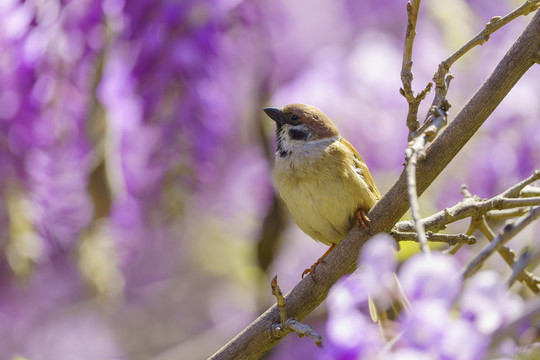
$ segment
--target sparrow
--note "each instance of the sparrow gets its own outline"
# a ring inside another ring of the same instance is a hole
[[[374,206],[381,196],[364,160],[350,143],[341,136],[337,127],[323,112],[314,106],[303,104],[291,104],[280,108],[272,107],[264,108],[264,112],[276,123],[277,150],[275,155],[274,179],[279,194],[286,204],[293,218],[302,231],[317,241],[330,246],[328,251],[309,268],[303,272],[302,277],[310,273],[315,280],[315,269],[345,236],[356,223],[369,231],[367,212]]]

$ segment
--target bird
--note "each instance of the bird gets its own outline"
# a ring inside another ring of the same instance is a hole
[[[317,241],[329,246],[328,250],[309,268],[302,273],[302,278],[309,273],[316,282],[315,272],[316,268],[356,224],[368,231],[370,219],[366,215],[381,197],[380,193],[365,162],[358,152],[340,133],[336,125],[317,107],[305,104],[290,104],[280,108],[270,107],[262,109],[276,124],[277,149],[275,154],[274,177],[276,188],[296,223],[302,231]]]

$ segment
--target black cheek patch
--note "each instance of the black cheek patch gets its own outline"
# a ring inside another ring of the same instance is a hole
[[[307,140],[310,134],[308,131],[305,131],[296,129],[292,129],[290,130],[289,131],[289,135],[292,140]]]
[[[292,153],[290,151],[282,150],[279,151],[279,156],[283,158],[288,156]]]

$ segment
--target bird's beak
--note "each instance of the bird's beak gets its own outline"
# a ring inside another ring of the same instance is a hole
[[[266,108],[264,108],[264,112],[273,120],[278,124],[285,124],[287,121],[280,108],[270,107]]]

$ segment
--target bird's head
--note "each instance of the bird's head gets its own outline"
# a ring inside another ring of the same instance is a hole
[[[280,152],[284,151],[284,143],[295,144],[308,143],[314,141],[335,138],[340,136],[339,131],[333,122],[320,110],[314,106],[303,104],[291,104],[280,108],[276,108],[272,107],[264,109],[265,113],[276,122],[277,127],[276,132],[277,132],[278,150]]]

